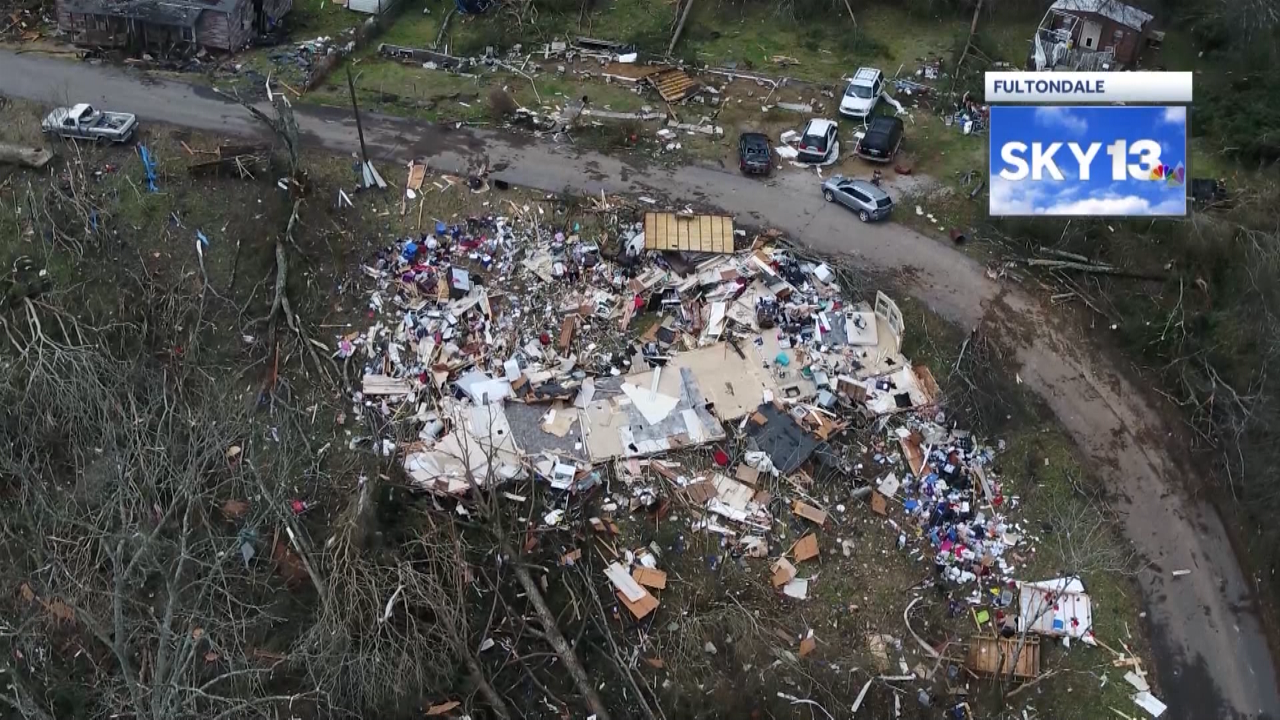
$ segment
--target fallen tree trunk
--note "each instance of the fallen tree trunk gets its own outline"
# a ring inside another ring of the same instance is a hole
[[[1062,270],[1071,270],[1075,271],[1151,280],[1163,280],[1167,279],[1165,275],[1153,273],[1146,273],[1128,270],[1105,265],[1096,265],[1072,261],[1032,258],[1025,261],[1028,266]]]
[[[34,169],[39,169],[48,164],[53,157],[53,152],[43,147],[36,148],[5,143],[0,143],[0,164],[11,164]]]
[[[1038,251],[1045,254],[1054,255],[1063,258],[1089,264],[1094,264],[1085,256],[1079,254],[1057,249],[1040,246]]]
[[[489,704],[491,711],[501,720],[511,720],[511,715],[503,698],[499,695],[488,681],[478,660],[469,648],[462,647],[458,649],[463,656],[472,683]]]
[[[692,7],[694,0],[685,0],[682,11],[667,50],[667,56],[671,55],[678,41],[686,22],[688,16]]]
[[[593,715],[599,720],[610,720],[610,716],[576,654],[559,630],[554,614],[546,603],[540,588],[528,571],[527,567],[518,562],[519,556],[508,543],[504,543],[503,548],[517,579],[533,607],[545,634],[556,653],[564,664],[579,691],[586,701]]]

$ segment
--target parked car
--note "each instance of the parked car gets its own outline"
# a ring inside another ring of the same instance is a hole
[[[836,175],[825,181],[822,187],[824,199],[829,202],[837,202],[856,212],[860,220],[864,222],[883,219],[889,215],[893,207],[893,200],[883,189],[866,180],[858,179],[848,179],[840,175]]]
[[[133,135],[137,126],[136,116],[132,114],[101,111],[88,104],[78,104],[68,108],[56,108],[47,115],[42,123],[42,132],[57,135],[64,138],[114,142],[118,143],[128,141]]]
[[[883,73],[879,69],[864,67],[859,68],[847,86],[839,107],[839,112],[844,116],[859,119],[870,117],[877,105],[884,88],[885,79]]]
[[[753,174],[768,175],[772,168],[772,146],[768,136],[762,133],[749,132],[741,134],[739,138],[738,151],[741,171],[746,174]]]
[[[832,159],[838,150],[837,133],[837,125],[834,121],[816,118],[808,121],[804,128],[799,142],[797,158],[798,162],[816,164],[825,163]]]
[[[863,136],[856,144],[853,151],[855,155],[869,161],[884,163],[890,162],[897,153],[903,140],[904,132],[904,125],[901,119],[895,116],[880,115],[873,118],[870,122]]]

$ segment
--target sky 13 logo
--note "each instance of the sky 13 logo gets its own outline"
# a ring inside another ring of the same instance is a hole
[[[989,213],[993,216],[1182,216],[1186,214],[1185,166],[1187,139],[1185,106],[995,106],[991,108],[989,159],[990,163]]]
[[[1095,160],[1104,146],[1099,141],[1086,144],[1074,142],[1029,143],[1015,141],[1003,143],[1001,156],[1007,167],[998,173],[1001,178],[1011,181],[1052,179],[1060,181],[1067,179],[1057,164],[1064,155],[1070,157],[1076,164],[1078,171],[1074,176],[1083,181],[1092,179]],[[1139,139],[1130,143],[1124,139],[1118,139],[1106,146],[1106,155],[1110,157],[1109,170],[1112,182],[1123,182],[1129,179],[1140,181],[1164,179],[1161,144],[1153,139]],[[1069,153],[1060,152],[1065,148]]]

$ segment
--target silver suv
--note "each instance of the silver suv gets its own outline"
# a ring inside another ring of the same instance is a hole
[[[847,179],[840,175],[836,175],[825,181],[822,187],[824,199],[829,202],[837,202],[856,212],[860,220],[864,222],[883,219],[889,215],[893,207],[893,200],[884,190],[868,181],[860,179]]]

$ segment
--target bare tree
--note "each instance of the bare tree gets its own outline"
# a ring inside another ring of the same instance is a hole
[[[283,506],[286,483],[300,471],[299,453],[257,427],[242,402],[190,384],[183,386],[153,360],[117,360],[52,310],[26,301],[27,329],[4,326],[16,355],[3,366],[0,378],[5,442],[0,450],[0,479],[15,492],[0,518],[0,531],[8,544],[21,548],[7,565],[8,580],[19,590],[10,609],[22,622],[9,633],[14,657],[6,703],[28,717],[40,717],[30,685],[50,690],[75,684],[93,688],[93,714],[125,713],[139,718],[236,717],[253,710],[323,700],[322,692],[284,693],[272,691],[273,665],[254,652],[268,643],[272,627],[280,621],[273,603],[281,584],[262,547]],[[64,673],[70,665],[86,672]]]

